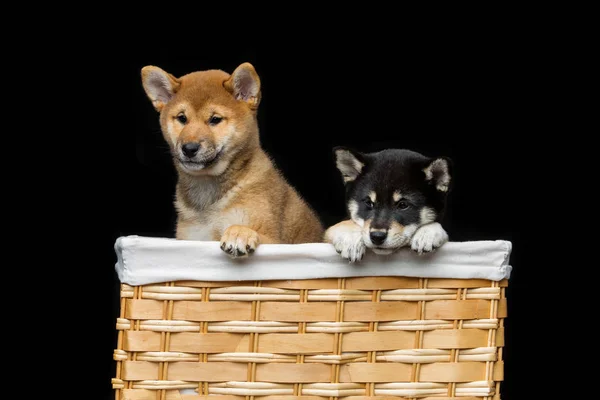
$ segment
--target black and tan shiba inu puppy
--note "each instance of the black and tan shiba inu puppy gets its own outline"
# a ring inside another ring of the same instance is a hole
[[[326,230],[325,241],[333,244],[341,256],[353,262],[362,259],[367,247],[377,254],[389,254],[409,244],[414,251],[420,253],[433,251],[448,241],[448,235],[440,223],[446,206],[446,200],[451,181],[450,162],[449,158],[430,158],[410,150],[398,149],[389,149],[374,153],[365,154],[342,147],[335,147],[334,151],[337,167],[341,173],[345,184],[347,211],[351,220],[343,221]]]
[[[197,71],[178,78],[155,66],[146,66],[141,71],[143,87],[156,110],[160,112],[160,125],[164,138],[168,144],[178,176],[175,204],[177,214],[176,239],[220,241],[221,249],[232,257],[243,257],[254,252],[260,243],[301,243],[322,241],[323,228],[316,214],[279,172],[260,145],[258,124],[256,116],[261,96],[260,79],[252,65],[244,62],[231,75],[221,70]]]

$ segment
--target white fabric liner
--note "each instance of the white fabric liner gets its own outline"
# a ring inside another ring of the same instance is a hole
[[[390,255],[376,255],[368,250],[361,262],[351,263],[341,257],[329,243],[290,244],[261,244],[254,254],[244,259],[232,259],[223,252],[216,241],[193,241],[132,235],[118,238],[115,244],[117,259],[115,269],[121,282],[134,286],[182,280],[213,281],[293,280],[302,279],[358,277],[365,276],[399,276],[429,278],[484,279],[496,281],[509,278],[512,268],[508,263],[513,243],[504,240],[455,242],[448,242],[434,253],[419,255],[408,248],[402,249]]]

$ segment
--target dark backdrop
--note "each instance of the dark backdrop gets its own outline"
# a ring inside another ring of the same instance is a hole
[[[221,69],[230,72],[242,62],[251,61],[261,78],[263,98],[258,113],[262,144],[289,181],[317,211],[327,226],[345,218],[342,180],[334,166],[331,148],[343,144],[366,152],[392,147],[412,149],[431,156],[449,156],[454,162],[454,185],[444,223],[453,241],[502,239],[514,242],[511,260],[514,270],[507,292],[509,317],[506,321],[505,378],[502,388],[503,399],[516,400],[517,367],[527,362],[521,355],[532,331],[526,324],[524,308],[514,305],[528,303],[528,298],[522,289],[527,285],[526,248],[523,217],[531,210],[531,198],[525,178],[532,173],[529,161],[531,122],[528,118],[532,93],[528,83],[529,69],[514,55],[508,57],[474,46],[422,59],[403,60],[394,54],[376,61],[360,53],[342,54],[333,45],[317,56],[310,48],[287,49],[274,46],[268,49],[232,49],[227,53],[198,48],[199,55],[193,59],[142,57],[128,62],[116,61],[105,65],[117,79],[114,86],[101,88],[114,102],[99,111],[110,127],[98,141],[105,145],[105,167],[101,171],[97,222],[99,237],[95,243],[100,250],[92,259],[103,280],[97,324],[103,338],[98,345],[102,368],[99,385],[110,399],[110,380],[116,371],[111,352],[116,346],[115,324],[119,303],[113,244],[117,237],[130,234],[172,237],[175,218],[173,204],[175,176],[167,148],[159,131],[158,116],[142,89],[139,70],[146,65],[156,65],[177,76],[201,69]]]

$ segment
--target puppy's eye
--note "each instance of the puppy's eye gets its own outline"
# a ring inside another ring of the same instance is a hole
[[[219,116],[215,115],[214,115],[210,117],[209,122],[208,120],[209,125],[215,125],[219,124],[222,120],[223,118]]]
[[[373,209],[374,205],[373,201],[369,198],[366,198],[364,201],[364,202],[366,206],[369,210]]]
[[[399,209],[404,210],[408,208],[409,207],[409,203],[407,201],[403,200],[399,200],[396,204],[396,205]]]
[[[180,123],[185,125],[186,124],[188,120],[185,114],[181,113],[177,115],[176,118]]]

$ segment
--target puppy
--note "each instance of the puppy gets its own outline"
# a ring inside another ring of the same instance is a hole
[[[451,180],[451,160],[445,157],[430,158],[413,151],[402,149],[389,149],[374,153],[365,154],[343,147],[335,147],[334,151],[336,166],[341,173],[346,188],[346,207],[351,220],[343,221],[326,230],[325,241],[332,244],[341,256],[353,262],[361,260],[367,247],[377,254],[389,254],[408,245],[416,252],[421,253],[434,251],[448,241],[448,236],[440,223],[443,216]]]
[[[258,74],[250,63],[242,63],[230,74],[220,70],[197,71],[180,77],[176,77],[155,66],[146,66],[141,70],[142,83],[146,94],[158,112],[162,134],[169,146],[178,178],[176,189],[175,206],[177,213],[176,238],[186,240],[219,241],[221,249],[233,258],[243,257],[253,253],[260,243],[300,243],[321,241],[324,229],[317,215],[284,178],[260,145],[257,112],[261,97],[261,86]]]

